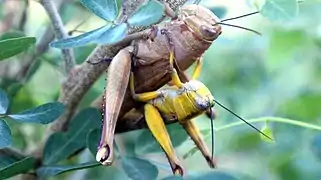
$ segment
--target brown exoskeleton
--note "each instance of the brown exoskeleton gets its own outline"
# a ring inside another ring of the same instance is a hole
[[[97,154],[95,159],[105,165],[110,165],[113,161],[113,146],[114,134],[119,112],[128,86],[131,64],[138,64],[141,66],[150,65],[158,61],[169,61],[170,55],[174,56],[180,78],[183,82],[187,82],[189,79],[183,72],[195,62],[197,62],[196,71],[200,71],[203,53],[209,48],[212,43],[221,33],[220,19],[209,10],[199,5],[186,5],[180,9],[177,17],[173,17],[171,21],[151,28],[150,33],[147,38],[137,40],[133,40],[130,46],[126,47],[120,51],[112,60],[108,70],[107,84],[105,96],[105,106],[103,128],[101,139]],[[199,148],[205,156],[210,157],[208,149],[205,145]],[[199,132],[194,140],[196,144],[200,144],[199,141],[202,141],[202,137]],[[211,158],[208,162],[212,168],[215,164]],[[193,131],[193,129],[186,129],[187,132]]]

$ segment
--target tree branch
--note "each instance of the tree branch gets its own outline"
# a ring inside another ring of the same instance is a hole
[[[24,81],[24,79],[26,76],[29,70],[36,60],[38,56],[42,55],[44,53],[48,50],[48,45],[54,38],[54,33],[50,24],[46,27],[46,29],[41,38],[38,42],[35,47],[35,51],[34,53],[30,53],[26,56],[24,57],[20,69],[20,71],[13,77],[17,77],[15,78],[20,81]],[[68,3],[72,0],[56,0],[55,2],[57,9],[62,9],[60,8],[64,6],[63,5]]]
[[[41,3],[47,12],[51,21],[55,34],[58,40],[59,39],[63,39],[68,37],[68,34],[64,27],[62,20],[57,10],[57,9],[52,1],[53,0],[40,0]],[[75,61],[74,54],[72,49],[62,49],[62,57],[64,64],[65,73],[68,74],[75,65],[76,64]]]

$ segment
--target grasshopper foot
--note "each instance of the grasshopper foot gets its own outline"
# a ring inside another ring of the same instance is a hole
[[[96,161],[101,163],[102,165],[107,166],[111,165],[113,161],[112,152],[110,151],[110,147],[107,145],[105,145],[105,146],[98,149],[96,156]]]
[[[209,156],[205,156],[205,158],[210,168],[217,168],[217,164],[216,161]]]
[[[184,171],[182,167],[176,164],[174,168],[172,168],[173,173],[174,175],[178,175],[183,176],[184,175]]]

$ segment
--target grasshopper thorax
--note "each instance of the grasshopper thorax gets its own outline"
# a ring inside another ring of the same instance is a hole
[[[220,20],[217,16],[208,9],[199,5],[191,4],[193,5],[187,5],[182,7],[180,10],[178,18],[184,22],[189,30],[191,31],[197,36],[201,39],[207,41],[211,42],[217,38],[222,32],[221,29],[221,25],[219,24]]]

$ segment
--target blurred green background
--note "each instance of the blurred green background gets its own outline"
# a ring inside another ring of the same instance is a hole
[[[271,21],[259,14],[249,17],[227,22],[258,30],[263,36],[232,27],[223,26],[223,33],[213,44],[204,56],[204,65],[200,80],[208,86],[216,99],[229,108],[246,119],[253,119],[263,117],[281,117],[317,125],[321,123],[321,1],[305,1],[299,5],[299,12],[296,17],[283,22]],[[282,180],[321,180],[321,137],[320,132],[315,130],[283,123],[267,122],[273,133],[275,143],[263,142],[258,133],[245,124],[216,131],[215,136],[215,154],[218,160],[219,170],[232,174],[239,179]],[[30,73],[23,83],[23,87],[14,93],[16,86],[12,86],[12,74],[16,74],[27,52],[16,57],[8,63],[4,61],[0,62],[1,87],[10,94],[11,112],[16,112],[55,100],[59,97],[60,84],[63,78],[60,67],[60,53],[58,49],[49,48],[46,52],[38,55],[33,65],[34,73]],[[29,1],[27,8],[25,1],[15,0],[15,6],[10,6],[8,1],[0,1],[0,34],[20,29],[26,36],[35,36],[39,41],[44,34],[49,21],[43,7],[36,1]],[[159,171],[158,179],[171,175],[165,155],[159,149],[147,130],[141,130],[117,135],[116,141],[121,142],[122,154],[144,158],[156,165]],[[170,125],[173,143],[177,145],[176,150],[188,173],[202,173],[210,170],[202,155],[197,151],[185,159],[181,158],[194,147],[192,142],[177,125]],[[104,22],[86,10],[79,2],[70,0],[63,5],[60,12],[66,25],[66,30],[73,30],[81,21],[86,20],[77,30],[86,31],[102,26]],[[8,121],[13,133],[14,147],[26,151],[33,149],[42,138],[45,126],[17,123]],[[98,167],[63,174],[48,179],[128,179],[124,170],[118,162],[112,168]],[[255,11],[254,1],[210,0],[201,2],[209,7],[217,6],[224,7],[227,13],[221,19],[236,16]],[[82,101],[80,108],[86,108],[104,89],[105,81],[103,76],[91,89]],[[239,121],[236,117],[216,105],[217,117],[214,122],[216,128]],[[209,134],[210,122],[206,117],[198,117],[197,122],[205,137],[209,148],[211,141]],[[93,49],[93,45],[75,48],[75,55],[79,64],[83,62]],[[95,158],[86,150],[75,158],[69,159],[67,163],[87,162]],[[10,8],[17,10],[12,14],[9,26],[5,28]],[[262,128],[265,122],[253,123],[257,128]],[[22,16],[26,17],[21,27]]]

